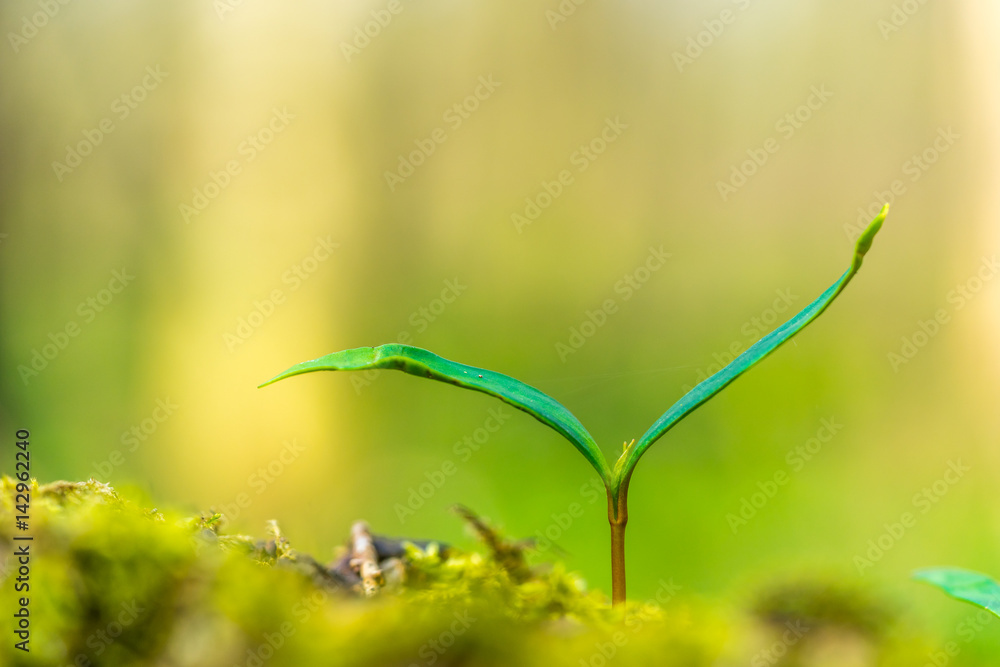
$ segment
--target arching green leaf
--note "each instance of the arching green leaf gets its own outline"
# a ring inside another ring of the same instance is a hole
[[[615,465],[615,490],[630,477],[638,460],[648,448],[678,422],[715,395],[754,365],[760,361],[818,317],[842,291],[861,267],[863,258],[869,249],[873,239],[881,227],[888,211],[886,204],[857,240],[850,268],[829,288],[814,301],[793,317],[758,341],[725,367],[699,384],[686,394],[655,422],[639,440],[625,450]]]
[[[1000,585],[990,577],[979,573],[957,568],[934,568],[917,571],[913,575],[914,579],[928,583],[939,588],[952,597],[972,604],[1000,616]]]
[[[324,370],[347,370],[392,369],[485,393],[498,398],[518,409],[526,412],[570,441],[587,459],[607,483],[610,477],[610,469],[591,435],[574,415],[557,401],[539,390],[504,374],[451,361],[420,348],[399,344],[387,344],[375,348],[367,347],[345,350],[296,365],[260,386],[264,386],[295,375]]]

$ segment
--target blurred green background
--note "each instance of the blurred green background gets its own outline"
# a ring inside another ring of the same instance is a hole
[[[630,595],[640,599],[671,578],[692,595],[740,600],[762,582],[783,574],[830,572],[893,590],[916,617],[947,639],[969,610],[907,580],[913,568],[951,563],[1000,575],[1000,344],[1000,299],[990,261],[998,246],[1000,114],[999,12],[990,2],[625,2],[273,2],[69,3],[16,1],[0,8],[7,44],[0,63],[2,431],[7,453],[16,428],[31,429],[38,478],[98,479],[142,488],[160,503],[229,510],[238,528],[260,534],[265,519],[278,518],[295,545],[324,555],[344,539],[349,521],[363,516],[382,533],[469,543],[449,506],[460,502],[493,519],[513,536],[554,535],[558,554],[600,588],[611,588],[605,503],[583,488],[594,473],[567,443],[520,412],[484,439],[491,398],[403,375],[311,374],[258,391],[256,385],[292,364],[340,349],[408,339],[444,356],[511,374],[550,393],[579,415],[610,456],[642,431],[732,346],[752,343],[780,294],[801,309],[848,266],[853,228],[891,194],[892,212],[863,270],[825,317],[674,430],[645,456],[632,483],[628,548]],[[856,562],[908,510],[917,520],[869,569]],[[616,309],[572,355],[557,350],[609,298]],[[789,478],[743,526],[729,519],[781,470]],[[815,437],[825,417],[843,427],[803,466],[787,454]],[[970,468],[955,484],[941,483],[951,460]],[[659,247],[671,257],[655,272],[639,270]],[[528,225],[511,216],[533,213],[526,198],[548,206]],[[975,638],[981,646],[1000,645],[1000,625]],[[562,515],[576,501],[587,511],[567,524]],[[410,497],[443,478],[419,507]],[[465,438],[482,441],[478,451],[455,446]],[[110,284],[116,270],[135,279]]]

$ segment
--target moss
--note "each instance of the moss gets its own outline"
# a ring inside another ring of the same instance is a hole
[[[487,547],[484,553],[464,551],[432,543],[401,544],[375,537],[387,584],[374,598],[359,597],[348,567],[349,554],[328,565],[295,550],[272,521],[264,539],[225,534],[223,516],[212,514],[192,517],[136,506],[101,482],[32,484],[31,653],[16,651],[9,640],[0,645],[0,665],[173,665],[180,666],[251,665],[550,665],[554,666],[651,665],[695,667],[730,662],[748,664],[781,635],[772,626],[797,618],[835,626],[864,646],[874,664],[922,664],[921,642],[893,642],[890,617],[878,605],[825,588],[818,592],[802,587],[763,598],[756,616],[677,599],[661,605],[629,603],[626,617],[560,563],[529,566],[520,545],[508,541],[470,514],[466,516]],[[4,477],[0,497],[0,538],[12,544],[14,482]],[[13,608],[15,594],[5,572],[0,598],[4,609]],[[789,665],[802,663],[803,650],[781,658]],[[0,623],[3,637],[13,636],[10,617]]]

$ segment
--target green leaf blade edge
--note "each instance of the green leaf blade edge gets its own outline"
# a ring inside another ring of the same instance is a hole
[[[504,374],[451,361],[422,348],[399,344],[387,344],[376,347],[364,347],[340,351],[309,361],[297,364],[258,387],[263,387],[292,376],[319,371],[370,370],[399,370],[409,374],[444,382],[493,396],[526,413],[553,429],[572,443],[599,473],[606,484],[610,481],[610,468],[592,436],[575,416],[560,403],[540,390]]]
[[[933,585],[955,599],[967,602],[1000,616],[1000,584],[990,577],[980,573],[959,568],[928,568],[913,573],[913,579]]]
[[[629,479],[639,459],[651,445],[681,420],[718,393],[750,368],[761,361],[820,315],[843,290],[860,268],[875,236],[881,228],[889,208],[886,204],[856,241],[850,268],[832,285],[815,300],[790,319],[755,343],[725,367],[697,385],[666,411],[646,432],[639,440],[625,450],[614,467],[614,489],[616,490]]]

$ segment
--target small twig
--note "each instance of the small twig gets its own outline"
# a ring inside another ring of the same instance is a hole
[[[525,581],[531,578],[531,571],[525,559],[523,551],[526,546],[522,543],[512,543],[505,539],[482,519],[471,510],[461,505],[455,505],[452,509],[471,527],[478,537],[493,553],[495,559],[516,581]]]
[[[368,597],[373,597],[384,584],[384,578],[378,562],[378,556],[368,524],[363,521],[357,521],[352,525],[351,534],[351,555],[350,566],[360,577],[364,594]]]

